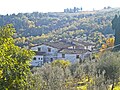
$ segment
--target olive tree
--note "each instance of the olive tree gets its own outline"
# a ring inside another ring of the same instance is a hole
[[[104,79],[105,79],[104,83],[108,83],[108,80],[109,82],[110,80],[109,85],[112,85],[111,90],[113,90],[115,85],[115,83],[116,85],[119,80],[120,74],[120,64],[119,66],[120,60],[120,54],[119,56],[120,53],[119,52],[115,53],[116,52],[112,53],[114,52],[110,53],[110,51],[108,54],[108,52],[100,59],[102,60],[98,62],[97,71],[98,72],[100,73],[98,74],[102,74],[104,71]]]

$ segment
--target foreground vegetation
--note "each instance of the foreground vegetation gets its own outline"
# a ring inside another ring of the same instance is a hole
[[[57,60],[50,64],[45,64],[44,66],[36,68],[33,68],[32,71],[33,75],[32,76],[34,83],[34,87],[32,87],[36,90],[119,90],[120,86],[120,64],[119,66],[120,60],[120,53],[118,52],[106,52],[108,53],[104,53],[104,54],[100,59],[95,62],[93,60],[91,61],[88,59],[85,60],[84,63],[80,63],[70,64],[69,61],[59,60]]]
[[[24,49],[22,49],[14,44],[13,33],[14,35],[15,30],[12,25],[7,25],[0,28],[0,90],[26,90],[29,86],[28,80],[27,79],[31,73],[29,66],[30,66],[30,62],[32,58],[33,54],[32,52]]]

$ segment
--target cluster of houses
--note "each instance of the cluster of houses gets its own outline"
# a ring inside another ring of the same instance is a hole
[[[72,63],[79,62],[85,58],[85,57],[90,55],[91,54],[91,50],[95,47],[95,44],[90,43],[81,41],[74,41],[70,42],[65,41],[61,41],[57,42],[48,42],[42,43],[38,45],[35,45],[29,48],[35,52],[35,56],[34,56],[32,61],[31,64],[33,66],[41,66],[45,63],[50,63],[54,61],[55,60],[68,60]]]

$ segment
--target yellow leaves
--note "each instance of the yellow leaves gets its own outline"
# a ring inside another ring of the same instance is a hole
[[[87,85],[83,85],[85,86],[81,86],[77,87],[77,90],[87,90]]]
[[[102,43],[102,40],[100,39],[97,41],[100,43]]]
[[[53,66],[58,66],[64,68],[68,67],[69,65],[70,67],[70,62],[69,61],[61,60],[56,60],[53,62],[52,63]]]
[[[100,49],[100,52],[104,52],[107,48],[107,45],[105,44],[103,44]]]
[[[102,49],[106,49],[107,47],[106,43],[105,45],[104,43],[102,46]]]
[[[68,88],[69,87],[73,89],[74,90],[87,90],[88,84],[87,80],[86,79],[85,77],[84,79],[80,80],[76,79],[78,80],[73,79],[75,80],[66,81],[65,84],[65,86]],[[92,84],[91,80],[89,83]]]
[[[116,83],[113,90],[120,90],[120,83],[119,81],[117,84]],[[111,90],[112,86],[112,84],[108,86],[108,90]]]
[[[100,47],[100,52],[104,52],[107,48],[115,46],[114,45],[114,43],[115,39],[113,38],[109,38],[107,39],[105,44],[102,44],[101,49]]]
[[[44,39],[49,37],[47,36],[49,35],[42,34],[40,38]]]
[[[100,57],[99,53],[95,53],[94,55],[93,53],[94,58],[99,59],[100,58],[99,55]]]
[[[35,27],[35,23],[33,21],[27,20],[28,27],[30,28]]]
[[[115,39],[113,38],[108,38],[106,41],[107,46],[110,47],[114,46],[114,43]]]
[[[1,67],[0,70],[0,80],[3,76],[2,73],[3,75],[3,71]]]
[[[120,90],[120,81],[119,84],[115,85],[114,90]],[[110,87],[110,89],[111,89],[111,88]]]

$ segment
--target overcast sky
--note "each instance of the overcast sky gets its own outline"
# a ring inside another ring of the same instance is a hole
[[[93,10],[93,8],[96,10],[101,9],[106,6],[107,8],[107,6],[116,7],[120,7],[120,0],[0,0],[0,14],[9,14],[23,12],[23,13],[28,12],[37,12],[35,11],[42,12],[61,12],[65,9],[63,8],[73,8],[74,6],[79,7],[83,7],[83,10]]]

